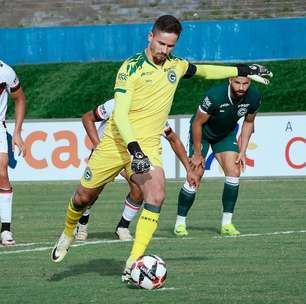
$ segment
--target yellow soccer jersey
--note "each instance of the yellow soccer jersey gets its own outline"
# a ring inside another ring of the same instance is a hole
[[[163,132],[179,81],[186,73],[189,64],[186,60],[180,59],[171,55],[162,66],[156,65],[148,60],[144,51],[126,60],[122,65],[118,72],[115,87],[115,96],[116,102],[114,115],[110,119],[109,124],[105,131],[105,135],[114,138],[119,139],[120,135],[113,118],[116,113],[116,108],[124,106],[123,102],[129,102],[128,119],[132,128],[134,139],[139,142],[141,146],[151,147],[155,147],[160,144],[160,137]],[[120,98],[116,98],[116,94],[120,94]]]

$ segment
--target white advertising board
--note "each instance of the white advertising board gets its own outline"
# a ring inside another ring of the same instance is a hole
[[[271,116],[257,116],[255,123],[254,132],[249,142],[247,153],[247,164],[246,169],[242,176],[297,176],[306,175],[306,115],[275,115]],[[205,177],[216,177],[223,176],[222,170],[213,155],[210,149],[206,159],[206,168]],[[189,118],[184,118],[180,120],[180,128],[183,141],[187,143],[189,134]],[[239,128],[237,134],[239,138],[243,118],[239,122]],[[184,176],[184,169],[181,165],[180,172],[180,177]]]
[[[10,154],[9,174],[12,181],[18,181],[67,180],[79,180],[86,165],[88,156],[91,150],[90,142],[80,121],[42,121],[25,122],[23,126],[23,136],[27,149],[27,154],[24,159],[16,154]],[[255,129],[250,141],[247,153],[247,169],[241,176],[297,176],[306,175],[306,115],[276,115],[274,116],[257,116],[255,124]],[[185,169],[181,166],[177,166],[177,160],[170,146],[165,139],[162,139],[163,149],[163,163],[167,178],[185,177]],[[175,131],[175,126],[179,126],[178,131],[183,143],[188,143],[189,125],[189,118],[178,118],[168,120]],[[206,166],[206,177],[215,177],[222,176],[222,172],[211,152],[209,150]],[[12,134],[14,123],[8,123],[8,132]],[[238,134],[241,126],[240,122]]]

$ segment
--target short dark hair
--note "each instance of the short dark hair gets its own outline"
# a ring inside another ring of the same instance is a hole
[[[178,19],[171,15],[162,15],[164,16],[160,16],[155,22],[152,29],[153,34],[157,32],[156,31],[166,32],[167,33],[176,33],[179,37],[182,30],[182,27],[180,22]]]

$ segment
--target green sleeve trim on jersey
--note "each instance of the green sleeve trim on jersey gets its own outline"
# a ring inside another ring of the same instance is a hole
[[[157,69],[157,67],[149,61],[145,53],[146,52],[142,52],[135,55],[135,56],[128,60],[127,68],[127,72],[130,77],[134,73],[143,66],[144,62],[146,62],[152,66],[156,69]]]
[[[126,93],[126,89],[116,88],[115,90],[114,88],[114,93],[118,92],[121,93]]]

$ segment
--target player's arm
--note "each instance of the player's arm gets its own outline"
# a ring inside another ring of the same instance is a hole
[[[189,63],[187,69],[185,73],[184,78],[189,78],[195,75],[198,76],[203,77],[207,79],[221,79],[238,76],[249,77],[256,81],[266,84],[268,84],[266,79],[262,77],[266,76],[273,77],[273,73],[263,66],[255,64],[250,65],[250,66],[242,64],[238,64],[237,66],[225,66],[215,65],[197,64],[193,64]]]
[[[82,122],[87,134],[91,141],[95,150],[100,141],[95,123],[97,121],[102,121],[98,119],[97,118],[95,114],[95,110],[93,110],[85,113],[82,117]]]
[[[136,141],[131,125],[128,118],[128,115],[132,99],[132,93],[127,90],[121,91],[117,90],[119,91],[115,91],[115,107],[113,115],[114,121],[122,138],[127,145],[132,142]]]
[[[125,63],[118,72],[115,87],[115,107],[113,117],[115,123],[121,136],[126,144],[129,152],[133,157],[132,164],[131,163],[132,170],[136,173],[147,173],[150,169],[150,162],[147,156],[143,152],[141,148],[134,135],[132,127],[129,121],[128,116],[132,100],[132,96],[134,91],[134,81],[133,76],[129,75],[126,71]]]
[[[199,187],[200,180],[195,174],[192,169],[190,165],[190,161],[188,157],[184,146],[180,139],[172,130],[172,128],[170,133],[166,135],[166,138],[171,146],[172,149],[181,162],[185,168],[187,175],[187,180],[191,186],[193,186],[197,188]]]
[[[202,134],[202,125],[206,123],[209,119],[210,115],[202,110],[201,111],[201,106],[200,106],[192,123],[192,134],[194,150],[194,153],[191,159],[193,166],[196,167],[203,166],[204,164],[204,160],[202,154],[201,148]]]
[[[176,134],[176,133],[172,131],[166,138],[171,146],[172,150],[174,151],[176,155],[182,163],[187,171],[188,171],[191,169],[185,148],[183,144],[179,138]]]
[[[254,123],[256,115],[256,113],[251,113],[253,114],[248,114],[245,116],[241,131],[241,141],[240,152],[236,161],[237,165],[239,162],[243,171],[244,171],[246,166],[246,152],[250,138],[254,130]]]
[[[26,104],[26,101],[24,93],[20,85],[17,86],[13,88],[10,88],[10,93],[12,98],[15,103],[15,127],[13,135],[13,152],[15,144],[17,146],[19,150],[19,154],[21,154],[21,152],[24,157],[26,152],[24,142],[21,136],[22,126],[24,120]]]

